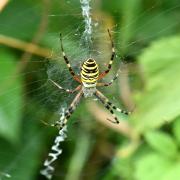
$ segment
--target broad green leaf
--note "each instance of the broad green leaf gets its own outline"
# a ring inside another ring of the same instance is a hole
[[[175,157],[177,154],[177,147],[172,137],[167,134],[163,132],[157,131],[153,131],[155,132],[149,132],[145,134],[146,141],[148,142],[148,143],[153,149],[161,154],[165,155],[169,157]]]
[[[176,139],[180,145],[180,117],[176,118],[176,119],[173,124],[173,132],[176,138]]]
[[[162,180],[179,180],[180,178],[180,162],[179,162],[176,164],[166,172],[165,172],[163,177]]]
[[[112,164],[112,167],[106,172],[106,176],[102,179],[104,180],[108,180],[115,179],[115,177],[120,178],[118,179],[132,180],[133,178],[133,174],[134,170],[133,168],[133,164],[130,158],[118,158],[114,159],[114,160]]]
[[[172,167],[173,163],[173,160],[172,162],[167,158],[156,153],[151,153],[147,155],[145,155],[139,159],[135,162],[135,179],[140,180],[161,180],[165,173],[167,171]]]
[[[178,25],[178,21],[174,21],[174,15],[176,15],[172,13],[168,13],[168,11],[164,11],[162,8],[161,11],[150,11],[144,14],[144,16],[140,17],[138,20],[137,29],[134,30],[137,31],[138,37],[144,37],[145,42],[146,40],[150,41],[157,38],[169,35],[171,33],[175,32],[176,26]],[[176,9],[175,7],[174,11]]]
[[[38,166],[41,165],[43,166],[43,162],[41,162],[41,157],[40,153],[42,152],[43,146],[43,130],[39,131],[37,127],[37,121],[29,121],[30,116],[27,118],[26,119],[26,127],[22,133],[21,140],[21,145],[20,145],[15,148],[10,145],[10,144],[6,142],[8,141],[0,140],[0,152],[1,156],[0,163],[0,168],[1,172],[10,174],[11,175],[11,179],[16,180],[31,180],[35,179],[36,173],[38,173],[37,170]],[[7,179],[2,177],[3,174],[0,174],[0,179]]]
[[[0,85],[1,83],[0,90],[0,135],[4,137],[9,140],[16,141],[19,134],[20,123],[22,108],[22,83],[20,79],[16,76],[12,76],[15,71],[16,67],[16,61],[15,63],[16,58],[8,51],[5,51],[1,50],[0,53]]]
[[[134,120],[134,124],[136,125],[137,130],[141,131],[141,132],[151,128],[156,128],[160,126],[165,123],[171,121],[180,114],[180,103],[179,99],[180,85],[179,81],[180,73],[179,68],[180,70],[180,60],[179,62],[180,56],[180,36],[176,36],[162,39],[155,42],[143,52],[139,58],[140,63],[144,72],[146,80],[146,88],[142,94],[138,96],[136,104],[137,109],[133,116]]]
[[[10,1],[4,10],[4,11],[1,12],[0,20],[1,24],[0,33],[1,34],[18,38],[23,39],[29,39],[33,36],[39,25],[39,23],[40,17],[39,12],[41,12],[41,6],[40,6],[33,1],[23,0],[25,1],[17,0],[15,1]],[[12,27],[16,27],[17,28],[12,28]],[[20,19],[20,24],[19,22]]]
[[[135,20],[134,22],[134,18],[138,13],[140,6],[141,1],[139,0],[128,0],[124,1],[119,1],[119,7],[123,8],[121,9],[123,18],[120,23],[121,23],[120,29],[119,30],[120,32],[117,38],[121,41],[120,45],[121,49],[121,53],[124,53],[125,50],[126,52],[129,47],[129,43],[132,38],[134,33],[134,30],[136,22]]]

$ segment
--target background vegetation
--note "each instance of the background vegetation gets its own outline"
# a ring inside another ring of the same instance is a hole
[[[93,23],[93,47],[94,51],[93,56],[104,70],[110,56],[110,44],[106,29],[111,28],[117,54],[112,72],[106,80],[114,75],[121,63],[121,70],[120,77],[111,88],[101,88],[102,92],[118,106],[134,111],[129,118],[117,113],[121,123],[115,126],[106,120],[110,116],[102,105],[91,100],[83,100],[69,121],[66,141],[61,145],[63,152],[55,164],[56,170],[53,178],[70,180],[85,179],[98,179],[109,180],[113,179],[134,180],[180,180],[180,97],[180,85],[179,81],[180,73],[180,2],[176,0],[127,0],[99,1],[91,0]],[[34,1],[26,0],[7,1],[1,0],[0,5],[0,139],[0,179],[8,179],[4,173],[9,173],[12,180],[25,180],[44,179],[38,172],[43,168],[43,164],[58,132],[55,128],[45,126],[42,121],[51,123],[59,119],[59,108],[66,107],[71,102],[74,96],[70,96],[56,89],[47,79],[52,78],[65,87],[75,87],[76,83],[72,80],[61,56],[59,44],[59,32],[62,32],[66,51],[76,71],[80,64],[87,56],[87,49],[80,44],[84,26],[79,0],[38,0]]]

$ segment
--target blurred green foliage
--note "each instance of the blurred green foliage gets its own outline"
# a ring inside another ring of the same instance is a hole
[[[17,142],[19,133],[20,126],[21,122],[20,123],[21,115],[21,109],[17,107],[22,107],[22,95],[21,97],[22,91],[22,82],[20,78],[18,76],[18,78],[14,80],[12,76],[11,78],[10,75],[14,70],[15,65],[16,66],[15,62],[16,58],[13,53],[4,49],[3,48],[0,52],[1,65],[3,66],[3,67],[0,72],[1,78],[1,83],[12,81],[12,82],[8,88],[7,90],[5,86],[1,86],[1,88],[4,92],[1,91],[0,102],[1,103],[0,110],[1,117],[0,121],[1,123],[0,130],[1,136],[10,140],[13,142]]]
[[[93,26],[94,30],[93,34],[95,58],[104,59],[98,63],[102,65],[108,61],[109,55],[105,49],[105,45],[110,50],[107,39],[106,27],[111,28],[118,56],[115,61],[114,75],[118,65],[123,58],[129,68],[128,84],[132,94],[132,100],[135,105],[135,109],[132,115],[126,120],[130,128],[130,136],[125,136],[96,122],[94,115],[89,112],[87,103],[83,100],[77,110],[72,116],[68,125],[68,140],[62,144],[63,153],[55,164],[56,170],[54,174],[54,179],[74,180],[79,179],[98,179],[109,180],[113,179],[134,180],[180,180],[180,174],[180,115],[180,103],[179,99],[180,89],[179,79],[180,75],[180,4],[178,0],[152,0],[131,0],[123,1],[117,0],[111,1],[91,1],[93,22],[98,22],[98,27]],[[0,179],[7,179],[3,173],[10,173],[12,180],[28,180],[43,179],[39,173],[47,156],[57,132],[54,128],[44,126],[42,120],[50,123],[56,121],[59,117],[59,111],[61,107],[67,107],[74,97],[59,91],[47,81],[48,77],[54,79],[63,86],[72,88],[76,86],[68,72],[61,56],[58,38],[58,33],[62,32],[65,49],[76,71],[81,63],[87,55],[86,48],[79,45],[84,28],[84,23],[81,13],[80,1],[76,0],[52,0],[33,1],[27,0],[9,1],[0,14],[0,43],[2,35],[26,42],[34,41],[40,47],[49,48],[55,56],[49,57],[28,56],[23,50],[5,43],[0,44]],[[110,88],[101,90],[117,104],[127,104],[119,101],[119,96],[123,94],[117,87],[118,82]],[[24,68],[18,70],[25,63]],[[102,48],[99,53],[97,48]],[[124,118],[119,115],[119,120]],[[108,27],[110,23],[113,27]]]

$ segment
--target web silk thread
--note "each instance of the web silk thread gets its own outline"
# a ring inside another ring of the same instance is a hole
[[[57,160],[59,155],[62,153],[62,149],[60,147],[60,143],[66,140],[64,139],[68,136],[66,135],[67,129],[67,127],[65,126],[60,130],[59,131],[58,136],[56,136],[54,143],[55,144],[51,147],[51,151],[48,155],[49,159],[46,159],[44,163],[45,169],[44,169],[39,172],[48,179],[52,179],[53,173],[55,169],[52,164],[53,162]],[[61,117],[60,120],[60,122],[63,118],[64,120],[64,112],[63,112]]]

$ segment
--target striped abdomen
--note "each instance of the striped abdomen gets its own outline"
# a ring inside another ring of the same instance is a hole
[[[95,60],[93,59],[89,59],[87,60],[83,63],[83,64],[81,68],[81,80],[84,86],[87,87],[95,87],[96,85],[97,79],[98,81],[99,71],[98,66]]]

